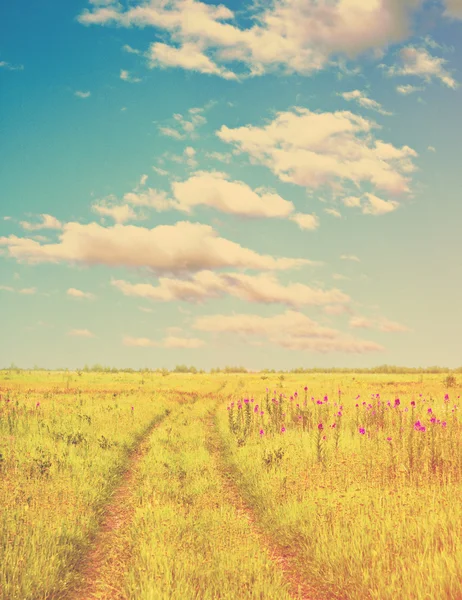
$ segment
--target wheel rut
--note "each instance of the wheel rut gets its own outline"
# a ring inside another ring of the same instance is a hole
[[[216,412],[207,417],[206,423],[209,434],[207,444],[208,449],[216,462],[217,468],[222,478],[224,490],[229,502],[234,506],[238,514],[248,521],[251,530],[272,561],[278,566],[288,584],[290,596],[295,600],[330,600],[302,576],[298,567],[299,559],[297,554],[292,548],[281,545],[262,530],[254,510],[244,499],[238,486],[234,480],[236,474],[234,470],[226,461],[224,457],[224,446],[217,429]]]
[[[125,600],[125,596],[122,590],[127,563],[130,559],[130,553],[125,534],[133,516],[134,508],[134,490],[140,462],[149,449],[151,435],[164,419],[164,414],[154,420],[144,432],[136,445],[129,454],[126,467],[121,477],[120,483],[115,489],[109,502],[105,508],[103,517],[90,548],[77,564],[77,570],[79,582],[64,596],[59,597],[68,600]]]

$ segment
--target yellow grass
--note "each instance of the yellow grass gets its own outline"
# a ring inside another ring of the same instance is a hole
[[[461,531],[462,464],[458,388],[445,389],[442,376],[330,374],[286,375],[282,382],[278,375],[193,375],[62,373],[4,371],[0,375],[0,599],[31,600],[68,597],[83,576],[79,567],[96,542],[98,528],[129,464],[130,452],[157,421],[130,484],[127,519],[113,540],[113,559],[97,574],[106,597],[111,597],[111,581],[119,596],[136,599],[191,598],[254,598],[283,599],[294,595],[293,576],[270,557],[268,539],[288,549],[295,559],[300,581],[310,582],[325,598],[375,599],[462,599],[462,554]],[[256,520],[254,524],[225,482],[229,470]],[[246,398],[250,399],[251,417],[246,425]],[[234,401],[232,426],[227,408]],[[416,430],[416,420],[427,430]],[[256,403],[265,414],[253,411]]]

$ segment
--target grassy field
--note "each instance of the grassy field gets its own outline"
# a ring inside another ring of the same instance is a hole
[[[112,374],[2,371],[0,379],[0,600],[112,598],[144,600],[338,598],[352,599],[462,599],[462,475],[460,387],[445,388],[442,375],[304,374],[300,375],[218,374]]]

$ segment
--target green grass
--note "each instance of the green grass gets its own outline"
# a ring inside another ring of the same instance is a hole
[[[270,558],[256,530],[295,553],[299,573],[328,598],[425,600],[462,598],[461,496],[462,490],[461,425],[456,388],[449,389],[450,401],[444,402],[443,376],[354,374],[263,376],[252,374],[179,375],[135,374],[4,372],[0,374],[0,600],[39,600],[66,596],[79,580],[78,563],[88,553],[110,497],[120,481],[131,451],[154,422],[160,422],[149,438],[149,450],[137,465],[129,503],[130,519],[114,539],[114,562],[101,571],[110,598],[112,584],[128,599],[288,598],[288,583]],[[258,519],[253,528],[236,498],[229,494],[223,472],[232,468],[238,489]],[[226,405],[248,397],[266,413],[239,418],[236,407],[231,421]],[[273,389],[286,394],[281,409],[271,402]],[[317,404],[310,398],[321,399],[328,394],[328,403]],[[415,430],[417,419],[427,428],[425,432]],[[397,398],[401,399],[398,408],[385,407]],[[305,384],[309,387],[306,408],[303,404]],[[381,409],[370,394],[380,394]],[[362,402],[373,403],[373,410],[362,407]],[[299,400],[289,401],[295,389]],[[429,422],[434,415],[441,423]]]

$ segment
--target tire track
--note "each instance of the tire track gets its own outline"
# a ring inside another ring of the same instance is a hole
[[[134,490],[140,462],[149,449],[150,437],[167,415],[163,414],[154,419],[138,440],[135,446],[127,457],[127,463],[119,484],[115,489],[109,502],[105,508],[103,518],[89,549],[79,562],[76,569],[79,582],[67,594],[53,597],[69,600],[126,600],[122,591],[127,563],[130,559],[130,553],[124,535],[132,518],[134,507]]]
[[[210,414],[206,422],[209,433],[207,444],[208,449],[216,462],[217,470],[221,475],[226,496],[231,504],[235,507],[237,513],[248,521],[251,530],[260,543],[261,547],[265,550],[270,558],[282,572],[289,586],[289,593],[294,600],[328,600],[328,598],[306,580],[301,574],[299,568],[299,558],[296,552],[291,548],[280,544],[263,531],[259,524],[255,511],[244,499],[238,486],[234,480],[237,473],[233,467],[227,463],[224,457],[225,447],[219,434],[216,419],[216,412]]]

